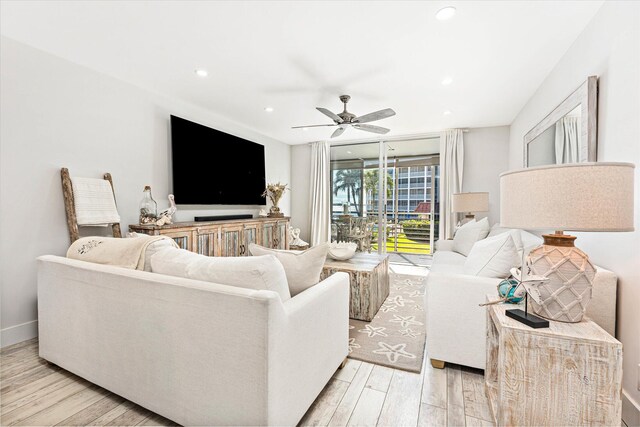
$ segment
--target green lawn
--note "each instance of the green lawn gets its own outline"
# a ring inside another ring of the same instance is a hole
[[[416,241],[408,239],[404,233],[400,233],[398,237],[398,245],[397,252],[402,253],[406,253],[429,254],[429,242],[424,242]],[[386,242],[386,246],[387,252],[395,252],[394,243],[394,239],[390,237]],[[377,238],[377,234],[374,233],[373,241],[372,246],[372,250],[378,250]]]

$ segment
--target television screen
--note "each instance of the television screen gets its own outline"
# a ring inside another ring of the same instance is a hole
[[[261,195],[265,188],[265,165],[264,146],[187,120],[171,115],[173,193],[177,204],[218,205],[265,205],[266,201]]]

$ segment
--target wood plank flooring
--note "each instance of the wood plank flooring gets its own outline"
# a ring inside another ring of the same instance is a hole
[[[337,371],[301,421],[300,425],[327,426],[466,426],[492,426],[487,400],[484,393],[482,372],[450,364],[442,370],[432,368],[426,356],[421,375],[349,359],[345,367]],[[117,425],[121,426],[144,425],[168,426],[176,424],[39,358],[36,339],[4,348],[0,353],[0,425],[62,425],[67,426],[90,425]]]

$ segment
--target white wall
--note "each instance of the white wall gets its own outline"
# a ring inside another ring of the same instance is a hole
[[[137,221],[137,211],[144,185],[149,184],[161,210],[167,206],[166,196],[169,190],[169,115],[174,114],[265,145],[267,181],[290,182],[290,147],[200,108],[155,94],[24,45],[2,36],[0,64],[1,119],[0,150],[0,266],[2,347],[36,335],[36,257],[43,254],[64,255],[69,244],[59,173],[61,167],[69,167],[72,176],[101,177],[104,172],[112,172],[123,230]],[[211,207],[200,209],[178,210],[177,220],[192,220],[194,215],[249,213],[257,214],[257,207]],[[199,159],[195,156],[194,161],[212,165],[229,159]],[[281,206],[286,213],[290,211],[289,195],[285,195]]]
[[[640,126],[640,2],[606,2],[512,123],[509,156],[511,169],[522,167],[522,140],[524,135],[590,75],[599,75],[598,142],[598,161],[618,161],[635,163],[635,232],[619,233],[575,233],[578,237],[576,244],[588,254],[595,263],[613,271],[618,274],[617,337],[624,345],[623,390],[626,397],[623,416],[629,425],[639,425],[638,414],[640,395],[638,390],[640,355],[640,241]],[[635,401],[636,410],[631,406],[630,401]]]
[[[500,201],[499,174],[508,170],[509,126],[500,127],[472,128],[464,134],[464,161],[463,184],[462,188],[463,192],[489,192],[489,212],[476,214],[476,218],[488,217],[491,224],[499,222]]]
[[[492,224],[499,221],[499,174],[508,169],[509,126],[501,127],[474,128],[464,133],[465,154],[464,162],[463,191],[469,192],[480,191],[488,191],[490,199],[490,213],[478,213],[478,218],[488,216]],[[301,229],[301,236],[303,240],[309,241],[310,231],[310,197],[309,193],[311,146],[305,145],[291,146],[291,180],[292,184],[291,201],[291,210],[292,224]],[[402,144],[400,140],[394,144]]]
[[[306,144],[301,145],[296,145],[291,147],[291,223],[293,227],[300,228],[300,238],[305,241],[310,242],[310,195],[309,191],[310,187],[310,170],[311,146]]]

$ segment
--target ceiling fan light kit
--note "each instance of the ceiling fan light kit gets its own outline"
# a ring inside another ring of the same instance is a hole
[[[387,118],[396,115],[395,110],[388,108],[360,116],[354,114],[347,111],[347,104],[351,97],[348,95],[341,95],[339,98],[344,105],[343,112],[336,114],[326,108],[320,107],[316,107],[317,110],[333,120],[334,124],[326,124],[299,126],[291,127],[294,129],[302,128],[303,129],[313,127],[339,127],[332,133],[331,138],[337,137],[343,134],[348,127],[352,127],[364,131],[380,134],[384,134],[389,133],[390,129],[378,126],[366,124],[367,123]]]

